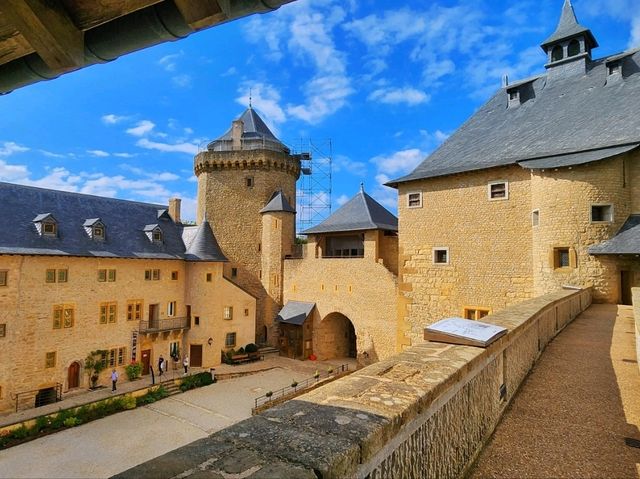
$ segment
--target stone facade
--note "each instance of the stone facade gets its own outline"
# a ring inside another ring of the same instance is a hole
[[[177,343],[181,360],[189,352],[191,345],[203,345],[202,366],[209,367],[219,364],[227,332],[235,332],[238,346],[254,341],[255,298],[223,278],[223,264],[218,262],[188,262],[180,260],[114,259],[50,256],[0,255],[0,269],[7,272],[6,286],[0,286],[0,324],[4,325],[4,336],[0,338],[0,411],[15,407],[13,399],[17,393],[51,387],[60,382],[63,393],[70,389],[70,367],[79,366],[77,387],[89,387],[88,375],[84,368],[84,360],[92,350],[115,350],[114,360],[102,374],[99,382],[107,384],[112,366],[118,370],[121,380],[126,380],[124,366],[134,360],[141,360],[143,351],[150,355],[150,363],[156,370],[159,356],[170,359],[171,343]],[[58,325],[54,319],[56,305],[73,312]],[[150,306],[156,309],[159,331],[149,333]],[[140,304],[141,317],[128,319],[128,305],[133,302]],[[115,271],[114,281],[98,281],[98,270]],[[116,305],[113,317],[101,318],[101,305]],[[224,306],[232,306],[234,313],[233,320],[224,320]],[[159,270],[159,279],[145,279],[147,271]],[[47,270],[55,270],[55,282],[46,282]],[[58,282],[58,272],[66,270],[66,281]],[[134,333],[138,337],[134,355],[132,343]],[[46,364],[46,353],[56,353],[50,356],[50,364]],[[194,322],[195,316],[199,316],[199,325]],[[212,345],[206,344],[209,338],[213,338]],[[190,305],[191,327],[188,316]]]
[[[275,191],[281,190],[292,206],[296,203],[296,181],[300,173],[300,161],[287,153],[263,149],[249,149],[228,151],[207,151],[199,153],[195,159],[195,173],[198,178],[198,195],[197,218],[198,223],[206,216],[223,251],[229,260],[225,268],[226,276],[257,298],[256,337],[261,341],[274,342],[273,320],[277,302],[265,287],[262,275],[278,274],[276,270],[267,272],[262,271],[264,254],[270,258],[274,255],[284,258],[285,252],[291,250],[294,240],[295,215],[290,215],[283,219],[284,230],[291,233],[276,251],[269,251],[263,244],[263,220],[260,211],[270,200]],[[231,275],[233,267],[237,272],[235,277]]]

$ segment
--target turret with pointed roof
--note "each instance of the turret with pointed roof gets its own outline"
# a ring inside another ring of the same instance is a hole
[[[580,36],[584,36],[589,44],[589,49],[597,47],[598,43],[590,30],[580,24],[577,19],[572,5],[570,0],[565,0],[558,25],[556,29],[541,45],[545,52],[554,44]]]

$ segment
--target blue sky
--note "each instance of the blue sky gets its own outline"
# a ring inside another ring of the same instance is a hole
[[[247,104],[250,89],[255,107],[281,140],[293,146],[309,139],[322,146],[331,138],[333,159],[332,205],[334,209],[355,193],[363,181],[368,192],[395,212],[396,192],[381,183],[409,172],[499,88],[502,75],[508,74],[511,81],[544,71],[545,57],[539,45],[556,27],[563,0],[511,1],[446,1],[300,0],[267,15],[253,16],[203,31],[178,42],[168,43],[130,54],[108,64],[94,66],[0,97],[0,181],[4,181],[164,204],[171,195],[183,198],[183,217],[194,218],[196,185],[192,170],[193,156],[201,145],[225,132]],[[574,0],[573,5],[580,22],[591,29],[601,46],[593,52],[595,58],[640,46],[640,0]]]

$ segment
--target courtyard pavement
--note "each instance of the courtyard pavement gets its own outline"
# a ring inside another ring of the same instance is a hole
[[[468,477],[472,479],[491,478],[640,478],[640,449],[627,445],[628,438],[640,441],[640,378],[635,348],[633,312],[630,306],[594,304],[567,326],[565,330],[549,344],[504,415],[493,436],[481,454]]]
[[[324,370],[330,365],[337,366],[344,363],[350,363],[350,369],[356,366],[354,360],[334,360],[326,362],[296,361],[285,358],[273,357],[252,365],[216,368],[216,372],[230,373],[246,372],[261,368],[260,372],[246,376],[220,381],[212,385],[173,396],[149,405],[120,413],[26,443],[0,452],[0,478],[98,478],[111,476],[208,435],[251,416],[251,409],[254,405],[254,398],[270,390],[276,390],[290,385],[293,380],[300,381],[313,376],[315,370]],[[56,409],[63,403],[57,403]]]

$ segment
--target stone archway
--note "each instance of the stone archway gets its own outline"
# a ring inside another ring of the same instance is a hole
[[[354,325],[347,316],[337,312],[333,312],[323,318],[314,332],[315,344],[314,350],[320,359],[346,358],[344,357],[357,358],[357,338]]]

